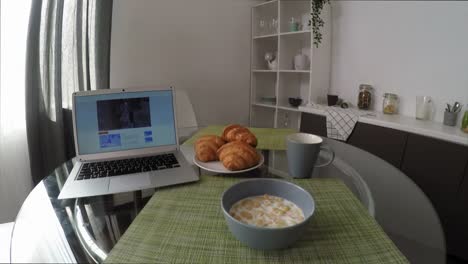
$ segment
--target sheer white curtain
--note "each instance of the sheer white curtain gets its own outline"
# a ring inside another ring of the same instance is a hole
[[[13,221],[24,199],[25,199],[32,187],[32,179],[30,173],[28,147],[26,137],[25,102],[25,69],[26,41],[28,30],[28,23],[31,4],[31,0],[1,0],[1,51],[0,118],[0,223]]]
[[[34,0],[32,6],[30,20],[30,30],[27,41],[28,45],[27,50],[26,120],[31,170],[34,183],[38,183],[56,167],[75,155],[72,130],[71,99],[72,93],[78,91],[109,88],[109,59],[112,0]]]
[[[14,220],[21,205],[34,183],[38,183],[56,167],[66,160],[74,156],[73,136],[71,126],[71,96],[74,91],[109,88],[109,59],[112,0],[1,0],[1,75],[0,98],[0,223]]]

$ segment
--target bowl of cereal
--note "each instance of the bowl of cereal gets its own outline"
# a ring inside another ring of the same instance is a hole
[[[305,232],[315,209],[315,203],[311,194],[302,188],[290,182],[279,179],[248,179],[233,185],[224,192],[221,199],[221,205],[225,220],[230,231],[236,238],[244,244],[252,248],[265,250],[270,249],[279,249],[288,247],[298,240]]]

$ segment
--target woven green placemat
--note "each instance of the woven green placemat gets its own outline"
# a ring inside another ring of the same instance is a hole
[[[198,183],[162,189],[153,196],[112,250],[105,262],[112,263],[277,263],[409,263],[348,188],[338,179],[310,179],[293,181],[312,193],[316,203],[316,210],[308,229],[301,239],[290,248],[281,250],[269,251],[254,250],[243,245],[231,235],[225,222],[220,206],[220,198],[223,191],[240,180],[236,178],[212,176],[202,176]]]
[[[286,150],[286,136],[293,133],[297,132],[297,131],[290,129],[261,128],[248,128],[257,138],[258,142],[257,149],[280,150]],[[200,137],[206,135],[216,135],[221,136],[222,133],[225,126],[209,126],[200,130],[182,145],[193,145],[196,140]]]

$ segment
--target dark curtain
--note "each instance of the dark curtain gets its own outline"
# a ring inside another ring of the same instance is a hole
[[[33,181],[35,185],[51,172],[54,168],[75,155],[71,113],[73,92],[109,88],[109,68],[112,4],[112,0],[33,0],[29,24],[26,71],[26,112],[27,136]]]

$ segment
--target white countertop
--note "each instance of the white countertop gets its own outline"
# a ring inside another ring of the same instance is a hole
[[[359,111],[360,114],[358,122],[366,123],[399,130],[422,135],[455,143],[468,146],[468,133],[462,132],[459,124],[453,127],[444,125],[440,123],[432,121],[424,121],[418,120],[413,117],[398,115],[388,115],[380,112],[368,111]],[[304,112],[321,115],[326,115],[325,110],[327,106],[317,105],[312,106],[299,106],[299,111]]]

